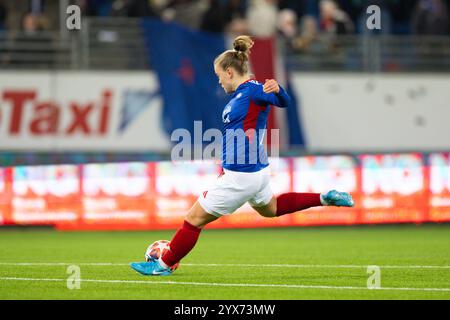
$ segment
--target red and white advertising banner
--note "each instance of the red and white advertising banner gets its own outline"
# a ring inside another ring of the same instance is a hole
[[[192,206],[196,200],[218,176],[221,173],[220,168],[214,161],[191,161],[189,162],[161,162],[155,163],[155,174],[156,178],[155,191],[155,206],[154,223],[161,226],[168,226],[181,223],[184,219],[187,212]]]
[[[360,156],[362,175],[362,215],[361,220],[366,223],[412,222],[422,222],[427,220],[428,208],[428,204],[426,183],[426,169],[424,163],[424,157],[420,154],[391,154],[389,155],[364,155]]]
[[[115,224],[128,223],[149,224],[151,214],[154,210],[153,204],[151,184],[155,177],[149,173],[149,165],[146,163],[118,163],[116,164],[90,164],[83,166],[81,194],[82,196],[82,213],[81,220],[87,224],[104,223]]]
[[[171,229],[178,228],[189,209],[197,199],[219,175],[221,171],[220,165],[212,161],[190,161],[186,162],[142,162],[72,165],[17,167],[0,169],[0,224],[52,224],[63,230],[102,230]],[[304,157],[271,159],[271,186],[275,195],[287,192],[321,192],[332,189],[351,192],[355,200],[355,208],[318,207],[270,220],[260,216],[247,204],[231,215],[222,218],[210,224],[207,228],[240,228],[290,226],[441,222],[450,221],[450,153],[434,153],[427,156],[413,153],[409,154],[364,155],[356,157],[348,156],[308,156]]]
[[[360,195],[360,191],[358,187],[358,169],[356,161],[352,157],[344,156],[322,156],[318,157],[310,156],[294,159],[294,165],[293,178],[294,182],[293,189],[294,192],[315,192],[319,193],[325,190],[330,190],[335,189],[352,193],[356,204],[359,204]],[[355,208],[326,208],[320,207],[311,209],[308,214],[293,215],[293,221],[295,225],[312,225],[335,224],[353,224],[358,223],[359,211],[359,205]]]
[[[430,208],[429,215],[429,220],[437,222],[450,221],[450,154],[437,153],[435,154],[430,154],[429,161],[430,188],[428,198],[428,207]]]
[[[60,165],[56,166],[27,166],[16,167],[12,169],[12,186],[11,209],[11,217],[13,221],[18,224],[38,224],[59,223],[65,221],[75,221],[79,219],[80,215],[80,193],[79,167],[74,165]]]
[[[162,105],[158,82],[154,74],[146,72],[139,73],[77,72],[32,73],[12,72],[0,72],[0,149],[6,150],[47,151],[170,151],[170,138],[163,132],[161,119]]]
[[[6,222],[7,218],[7,214],[9,210],[8,206],[9,204],[10,198],[9,196],[8,198],[6,184],[7,186],[6,178],[6,174],[7,170],[2,168],[0,168],[0,225],[4,224]]]

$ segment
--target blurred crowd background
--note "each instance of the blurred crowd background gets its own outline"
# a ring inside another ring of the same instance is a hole
[[[156,17],[166,21],[174,21],[190,28],[212,32],[249,33],[255,36],[270,36],[278,33],[289,38],[303,36],[292,43],[301,48],[316,33],[349,34],[365,32],[364,24],[367,16],[365,10],[368,5],[379,5],[382,11],[383,33],[394,34],[412,34],[445,35],[450,34],[449,6],[450,0],[284,0],[75,0],[65,2],[79,5],[84,16],[111,17]],[[17,30],[21,29],[30,33],[39,30],[55,30],[59,28],[59,2],[52,0],[36,0],[22,1],[0,0],[0,29]]]
[[[179,24],[188,28],[231,37],[241,34],[247,34],[259,38],[275,38],[291,68],[306,70],[342,70],[353,71],[406,70],[449,70],[448,51],[450,44],[450,23],[449,14],[450,0],[59,0],[26,0],[20,1],[0,0],[0,65],[6,68],[30,67],[35,68],[108,69],[130,69],[139,70],[152,68],[146,61],[139,23],[141,17],[149,17]],[[67,15],[66,8],[73,4],[78,5],[82,14],[82,34],[69,34],[65,22]],[[369,5],[378,5],[381,10],[381,30],[370,30],[365,26],[369,15],[366,11]],[[382,35],[376,39],[362,39],[367,35]],[[109,62],[104,61],[105,53]]]

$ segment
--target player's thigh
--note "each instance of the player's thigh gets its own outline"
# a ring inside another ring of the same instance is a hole
[[[253,206],[252,204],[253,209],[257,211],[261,216],[265,217],[272,218],[276,216],[277,202],[277,200],[275,196],[272,196],[272,198],[269,202],[268,204],[260,206]]]
[[[270,177],[268,169],[264,169],[261,173],[261,181],[260,190],[249,200],[249,204],[262,216],[267,217],[275,217],[276,215],[277,201],[274,195],[270,185]]]
[[[199,228],[202,228],[207,224],[219,218],[205,211],[199,203],[197,200],[195,203],[189,211],[187,217],[184,219],[187,221],[192,225]]]
[[[203,210],[211,215],[218,217],[229,215],[235,212],[239,208],[252,198],[254,193],[253,190],[259,187],[253,182],[252,175],[248,174],[243,178],[242,174],[237,172],[225,171],[224,174],[217,178],[214,184],[198,198],[198,201]]]

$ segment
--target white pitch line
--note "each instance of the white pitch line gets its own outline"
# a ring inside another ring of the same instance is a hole
[[[285,268],[357,268],[366,268],[370,265],[319,265],[311,264],[312,265],[304,264],[215,264],[211,263],[207,264],[197,263],[181,263],[182,266],[201,267],[248,267]],[[74,263],[58,262],[43,263],[37,262],[0,262],[0,265],[23,266],[67,266],[71,265],[86,266],[128,266],[130,263],[80,263],[72,262]],[[381,268],[390,269],[450,269],[449,265],[410,265],[377,265]],[[375,265],[377,264],[370,264]]]
[[[317,265],[283,264],[191,264],[188,263],[180,265],[187,266],[195,266],[216,267],[220,267],[224,266],[229,267],[271,267],[302,268],[366,268],[370,265]],[[410,268],[411,269],[450,269],[450,266],[428,266],[406,265],[397,265],[399,266],[391,265],[376,265],[382,268],[389,268],[396,269],[394,268],[406,269]],[[371,266],[375,264],[371,264]]]
[[[1,265],[22,266],[67,266],[71,265],[86,266],[127,266],[130,264],[128,263],[80,263],[72,262],[74,263],[60,262],[52,262],[48,263],[34,262],[0,262],[0,267]]]
[[[109,280],[87,279],[80,279],[81,282],[100,283],[114,283],[137,284],[164,284],[198,286],[209,286],[232,287],[267,287],[301,289],[324,289],[347,290],[371,290],[400,291],[427,291],[450,292],[450,288],[417,288],[387,287],[383,287],[376,289],[370,289],[366,287],[342,286],[309,285],[298,285],[276,284],[265,284],[243,283],[219,283],[197,282],[160,281],[129,280]],[[0,277],[0,281],[33,281],[56,282],[67,282],[67,279],[43,278],[29,278],[7,277]]]

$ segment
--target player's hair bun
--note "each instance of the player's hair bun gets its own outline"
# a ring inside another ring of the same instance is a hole
[[[234,40],[233,45],[234,50],[245,53],[247,55],[248,55],[250,50],[252,47],[254,43],[250,37],[245,35],[241,35],[243,36],[239,36]]]
[[[252,40],[249,36],[242,35],[234,39],[233,46],[233,50],[228,50],[219,55],[214,61],[214,65],[219,65],[224,71],[231,67],[235,69],[240,75],[247,75],[249,68],[249,56],[250,50],[254,44]]]

